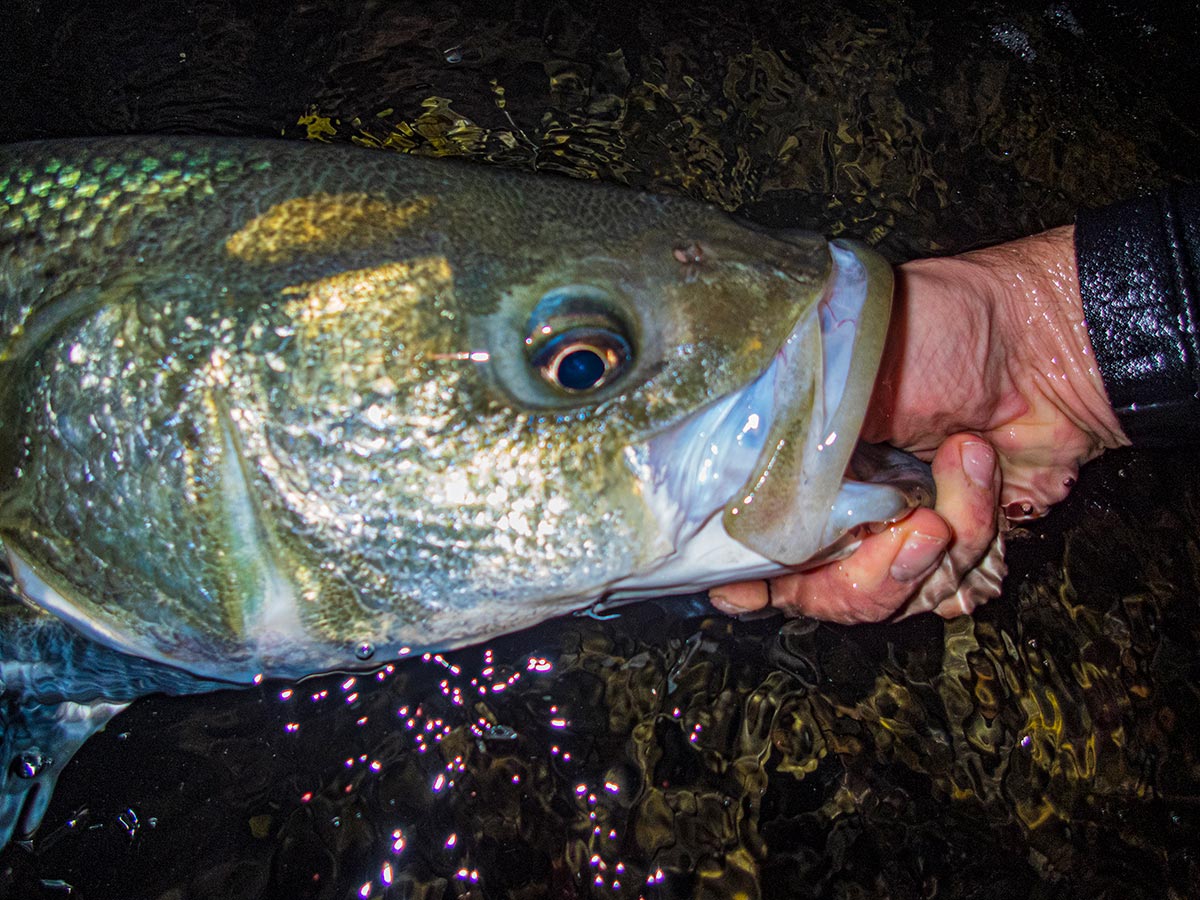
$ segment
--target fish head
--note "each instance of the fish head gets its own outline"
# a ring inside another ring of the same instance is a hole
[[[471,640],[545,619],[600,596],[618,599],[702,588],[731,579],[772,574],[817,560],[858,523],[897,516],[896,492],[869,486],[854,497],[860,510],[848,509],[842,479],[864,414],[888,321],[891,270],[868,250],[797,232],[771,234],[706,206],[615,192],[625,208],[593,210],[589,191],[558,207],[549,197],[541,222],[521,232],[441,200],[440,240],[421,255],[298,287],[271,333],[287,336],[278,364],[257,367],[253,385],[239,397],[238,451],[264,485],[250,488],[292,555],[312,554],[352,583],[353,609],[372,604],[345,633],[370,634],[391,616],[424,622],[438,642]],[[356,311],[345,300],[359,292]]]

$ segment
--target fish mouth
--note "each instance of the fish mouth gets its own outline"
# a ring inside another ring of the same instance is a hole
[[[856,481],[842,485],[867,409],[886,336],[892,293],[892,273],[889,264],[867,247],[847,241],[830,242],[831,272],[814,312],[799,320],[765,369],[742,388],[723,397],[670,430],[628,451],[628,461],[644,485],[644,499],[657,521],[666,545],[657,560],[632,583],[616,583],[610,596],[633,597],[656,591],[696,588],[742,578],[760,578],[819,561],[846,547],[844,536],[859,523],[897,518],[914,504],[899,490],[862,491]]]
[[[838,498],[866,413],[883,350],[890,314],[893,281],[891,267],[873,251],[854,242],[831,242],[832,269],[817,309],[815,334],[809,322],[798,323],[759,380],[772,385],[773,417],[763,446],[747,479],[723,508],[723,524],[728,535],[763,556],[790,567],[806,563],[856,523],[894,515],[899,510],[862,509],[859,515],[838,515]],[[820,366],[811,365],[813,354],[819,355]]]

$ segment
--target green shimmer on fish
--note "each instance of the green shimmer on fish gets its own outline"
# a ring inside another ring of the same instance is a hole
[[[26,598],[114,648],[214,677],[245,681],[258,673],[288,676],[485,639],[609,597],[620,599],[693,589],[795,567],[845,548],[857,523],[896,518],[914,501],[909,493],[843,481],[880,356],[891,294],[890,269],[869,251],[799,233],[771,234],[692,201],[509,171],[346,148],[264,141],[145,138],[23,144],[0,148],[0,535]]]

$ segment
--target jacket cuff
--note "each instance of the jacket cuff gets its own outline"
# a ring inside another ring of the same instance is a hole
[[[1075,234],[1076,260],[1084,311],[1095,356],[1111,402],[1124,430],[1135,445],[1159,446],[1200,440],[1200,316],[1198,312],[1200,260],[1200,189],[1185,188],[1077,214]]]

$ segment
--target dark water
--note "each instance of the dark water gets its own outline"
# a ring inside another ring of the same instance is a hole
[[[1200,606],[1200,485],[1191,454],[1121,454],[1090,467],[1069,503],[1012,541],[1006,595],[969,619],[849,629],[780,621],[732,622],[689,600],[645,604],[609,621],[570,618],[473,650],[399,663],[383,671],[187,698],[150,697],[136,703],[70,763],[40,831],[0,853],[0,895],[23,898],[780,897],[1200,897]],[[122,9],[24,1],[6,12],[5,139],[121,132],[223,133],[343,140],[685,192],[766,221],[864,237],[893,258],[964,249],[1069,221],[1075,209],[1198,176],[1199,12],[1193,4],[975,3],[664,4],[144,3]]]

